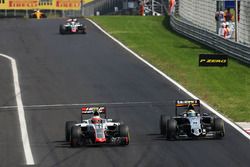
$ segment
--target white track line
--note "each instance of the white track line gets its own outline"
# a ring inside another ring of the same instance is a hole
[[[47,104],[34,105],[22,106],[25,108],[38,108],[55,107],[64,107],[81,106],[89,106],[87,105],[91,106],[104,105],[128,105],[145,104],[149,104],[158,103],[156,102],[143,101],[139,102],[118,102],[102,103],[82,103],[66,104],[49,104],[45,105]],[[17,108],[17,106],[1,106],[0,109],[12,109]]]
[[[34,165],[34,161],[33,156],[31,150],[28,133],[26,123],[25,115],[22,101],[20,87],[18,77],[18,72],[15,59],[13,59],[13,58],[3,54],[0,54],[2,57],[6,58],[11,61],[11,63],[13,75],[14,86],[16,98],[17,107],[19,120],[21,132],[22,141],[27,165]]]
[[[124,48],[126,50],[129,52],[144,63],[157,72],[165,78],[171,82],[176,86],[183,91],[192,98],[196,99],[200,99],[194,95],[186,89],[181,85],[171,78],[157,68],[141,57],[137,54],[122,43],[115,38],[109,34],[104,30],[97,24],[93,21],[89,19],[86,19],[89,21],[105,34],[109,37],[114,41]],[[200,100],[200,103],[209,110],[221,118],[226,122],[237,130],[243,135],[250,140],[250,136],[242,129],[234,123],[214,109],[204,102],[205,101]]]

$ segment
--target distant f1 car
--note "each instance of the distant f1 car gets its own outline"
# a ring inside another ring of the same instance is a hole
[[[31,12],[30,18],[37,18],[38,19],[42,18],[46,18],[48,17],[44,14],[46,13],[44,13],[39,10],[35,10],[32,14]]]
[[[160,128],[161,134],[167,137],[167,139],[172,140],[178,139],[193,138],[220,138],[224,137],[225,133],[224,122],[221,118],[217,117],[209,116],[209,114],[204,112],[202,116],[200,113],[200,101],[198,100],[178,100],[176,101],[175,110],[175,116],[171,118],[165,115],[161,115],[160,120]],[[177,114],[178,110],[178,109],[182,108],[182,110],[184,106],[185,107],[185,111],[180,114]],[[198,111],[195,111],[195,107],[197,109],[198,107]]]
[[[68,19],[66,23],[62,25],[60,25],[59,30],[60,34],[67,34],[80,33],[85,34],[86,32],[86,25],[85,25],[81,23],[75,18],[73,19]]]
[[[67,142],[70,142],[72,147],[76,147],[84,145],[106,144],[123,145],[128,145],[129,143],[129,127],[119,122],[116,122],[111,119],[107,119],[106,116],[106,108],[104,107],[82,107],[81,117],[81,121],[82,122],[78,123],[75,121],[67,121],[65,125],[65,137]],[[92,118],[87,119],[83,119],[84,114],[93,114]],[[103,119],[100,114],[104,114],[105,116]]]

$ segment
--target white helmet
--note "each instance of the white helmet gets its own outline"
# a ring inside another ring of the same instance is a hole
[[[187,113],[188,117],[192,117],[196,116],[196,112],[193,110],[189,110]]]

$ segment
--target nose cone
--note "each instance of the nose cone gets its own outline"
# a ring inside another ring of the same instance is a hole
[[[191,130],[193,135],[198,136],[202,133],[201,129],[193,129]]]
[[[96,143],[105,143],[106,142],[106,138],[97,138],[95,139]]]

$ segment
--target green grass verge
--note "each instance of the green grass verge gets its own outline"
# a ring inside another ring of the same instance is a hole
[[[223,114],[235,121],[250,121],[250,72],[249,67],[241,64],[233,59],[229,59],[228,67],[198,67],[198,55],[202,53],[213,53],[216,52],[202,45],[185,38],[177,34],[170,29],[168,17],[151,17],[129,16],[99,16],[90,18],[95,21],[114,37],[118,39],[145,59],[154,65],[200,98],[205,101]]]

